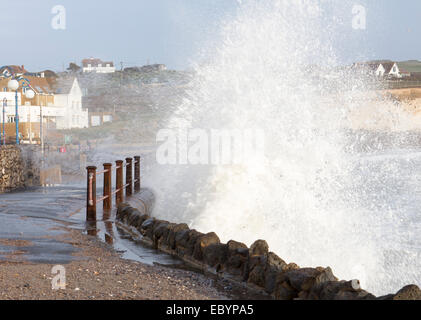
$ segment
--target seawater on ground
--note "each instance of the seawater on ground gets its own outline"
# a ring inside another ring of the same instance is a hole
[[[137,261],[151,266],[155,265],[167,267],[169,269],[180,269],[191,271],[192,278],[197,271],[186,266],[181,260],[152,248],[148,247],[114,224],[114,217],[115,209],[104,214],[98,204],[97,222],[92,224],[85,224],[85,212],[86,190],[82,183],[69,184],[51,187],[40,187],[23,190],[0,195],[0,261],[18,264],[28,262],[38,264],[65,264],[87,258],[83,255],[77,254],[79,250],[79,245],[72,246],[73,240],[67,230],[75,229],[99,238],[104,242],[112,246],[123,259]],[[237,299],[265,299],[270,298],[263,294],[253,292],[224,280],[219,280],[212,275],[207,275],[210,285],[223,295],[221,297]],[[98,188],[98,194],[102,193],[102,189]],[[79,244],[77,240],[75,244]]]
[[[85,218],[86,186],[85,177],[78,174],[63,175],[63,184],[50,187],[33,187],[4,194],[0,194],[0,239],[8,239],[0,241],[0,260],[6,260],[27,261],[37,263],[49,263],[53,264],[66,263],[76,259],[72,254],[78,250],[62,238],[66,231],[62,228],[71,228],[85,231],[88,229],[91,234],[95,234],[101,239],[112,245],[124,258],[142,262],[150,265],[157,263],[164,265],[174,265],[181,264],[180,260],[147,247],[138,245],[125,233],[114,226],[114,211],[103,216],[101,203],[98,203],[96,230],[86,225]],[[101,163],[110,157],[110,147],[113,160],[124,154],[118,150],[124,149],[125,156],[135,152],[147,153],[150,148],[149,144],[145,146],[135,145],[125,145],[101,146],[97,149],[89,152],[90,163]],[[102,183],[98,180],[97,195],[102,194]],[[65,167],[69,163],[60,163]]]
[[[81,184],[71,184],[51,187],[36,187],[0,195],[0,239],[9,239],[0,243],[0,259],[6,259],[10,260],[12,255],[19,259],[37,263],[67,263],[76,258],[71,254],[78,250],[58,238],[65,233],[62,227],[84,230],[86,229],[85,216],[86,187]],[[98,203],[98,219],[95,230],[88,226],[88,232],[113,245],[116,250],[121,253],[123,258],[139,261],[150,265],[155,263],[172,265],[181,264],[181,261],[169,255],[161,253],[154,249],[139,245],[120,229],[115,228],[113,215],[105,215],[106,221],[103,220],[102,211]],[[14,246],[12,241],[20,241],[20,246]]]

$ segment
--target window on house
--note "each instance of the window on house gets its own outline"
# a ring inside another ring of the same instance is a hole
[[[103,115],[103,122],[111,122],[112,120],[112,116],[110,115]]]
[[[99,126],[100,124],[100,116],[91,116],[91,126]]]

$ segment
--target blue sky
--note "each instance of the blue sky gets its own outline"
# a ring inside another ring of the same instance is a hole
[[[420,40],[421,24],[421,1],[417,0],[370,0],[352,1],[349,2],[366,6],[367,10],[367,29],[363,31],[355,31],[350,28],[345,28],[344,32],[339,36],[338,45],[339,51],[343,60],[348,62],[358,60],[359,56],[374,59],[389,59],[398,61],[414,59],[421,60],[421,44]]]
[[[11,64],[24,64],[29,71],[48,69],[60,71],[73,60],[80,64],[81,59],[92,56],[114,61],[117,67],[122,60],[125,66],[152,63],[163,63],[174,69],[186,69],[201,45],[216,35],[220,21],[234,16],[239,5],[237,0],[74,0],[0,0],[0,38],[3,42],[0,51],[0,65]],[[359,0],[354,3],[367,6],[367,30],[355,32],[346,22],[335,41],[341,61],[348,63],[366,57],[375,59],[386,58],[394,60],[421,59],[421,41],[418,40],[421,29],[421,0]],[[55,30],[50,26],[53,15],[50,10],[56,5],[63,5],[66,9],[66,30]],[[341,18],[345,21],[351,21],[351,10],[345,9]]]

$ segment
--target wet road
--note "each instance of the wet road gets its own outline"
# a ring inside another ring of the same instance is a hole
[[[17,261],[28,261],[38,263],[63,264],[76,259],[73,255],[78,249],[71,244],[71,239],[66,238],[66,228],[79,229],[86,233],[97,236],[102,240],[113,246],[117,251],[121,252],[123,258],[139,261],[149,264],[157,263],[170,265],[182,263],[179,260],[150,248],[140,245],[121,229],[117,229],[114,223],[114,210],[110,213],[103,215],[99,209],[96,226],[87,226],[85,222],[85,209],[86,189],[80,184],[70,184],[61,186],[32,188],[21,192],[14,192],[0,195],[0,260]],[[97,193],[103,192],[98,188]]]

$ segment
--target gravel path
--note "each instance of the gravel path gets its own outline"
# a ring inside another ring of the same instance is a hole
[[[68,230],[63,240],[80,249],[74,256],[76,260],[64,265],[66,273],[66,289],[52,290],[52,280],[55,275],[51,273],[54,265],[29,263],[23,260],[21,252],[9,255],[7,261],[0,261],[0,299],[35,299],[93,299],[97,300],[110,299],[131,299],[142,300],[146,299],[161,300],[194,300],[242,298],[251,298],[245,289],[235,288],[220,280],[215,280],[195,272],[158,266],[152,266],[133,261],[124,260],[111,247],[94,237],[84,235],[79,230]],[[12,246],[18,246],[20,243],[13,242]],[[4,244],[8,241],[0,239]],[[28,246],[27,242],[21,244]]]

